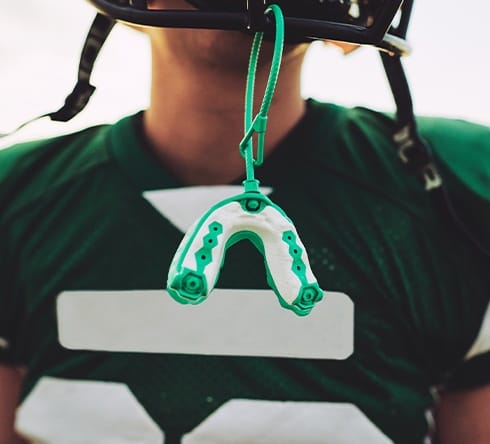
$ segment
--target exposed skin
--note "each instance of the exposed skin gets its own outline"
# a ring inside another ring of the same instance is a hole
[[[0,366],[0,444],[27,444],[27,441],[16,434],[13,427],[16,409],[18,402],[24,374],[24,370],[18,367]]]
[[[152,47],[152,83],[150,108],[144,112],[144,130],[154,154],[185,184],[218,184],[227,183],[243,175],[244,163],[238,151],[238,145],[243,133],[244,90],[251,40],[250,36],[237,32],[166,29],[144,29],[150,36]],[[438,444],[488,444],[490,435],[490,385],[478,389],[443,394],[436,410],[436,418],[439,435]],[[266,142],[266,155],[270,154],[301,118],[305,110],[305,103],[300,94],[300,81],[301,67],[307,44],[286,47],[276,93],[271,107]],[[24,372],[14,367],[0,366],[0,444],[26,444],[22,438],[14,437],[13,423]],[[261,62],[258,69],[255,104],[259,104],[267,78],[272,45],[264,41]],[[150,7],[179,9],[190,7],[182,0],[150,0]],[[355,49],[356,45],[334,42],[346,53]]]
[[[184,184],[220,184],[229,182],[243,175],[244,163],[237,147],[243,134],[244,95],[247,69],[252,37],[240,32],[206,30],[160,29],[146,29],[151,39],[153,58],[151,104],[144,116],[144,128],[155,153]],[[305,103],[300,93],[301,66],[307,45],[287,46],[285,51],[277,88],[270,110],[265,151],[269,155],[278,143],[294,127],[305,111]],[[260,103],[268,76],[272,44],[264,41],[257,73],[255,105]],[[152,2],[150,6],[157,8],[182,8],[187,6],[183,0],[163,0]]]
[[[478,444],[484,444],[490,442],[490,384],[476,389],[441,393],[441,399],[435,411],[435,417],[438,433],[436,444],[461,444],[465,443]]]

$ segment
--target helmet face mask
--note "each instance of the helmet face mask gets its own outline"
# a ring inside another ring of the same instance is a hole
[[[278,4],[287,17],[302,19],[326,21],[333,23],[370,27],[375,21],[377,16],[386,0],[316,0],[302,0],[299,2],[296,0],[276,0],[273,3]],[[216,11],[242,12],[247,10],[247,0],[239,0],[232,2],[225,0],[186,0],[191,4],[201,10]],[[273,1],[266,1],[267,5]]]
[[[338,40],[361,44],[377,45],[382,41],[404,0],[239,0],[186,0],[198,10],[176,10],[148,9],[146,0],[89,0],[99,11],[115,19],[141,25],[160,27],[198,28],[251,31],[265,31],[272,30],[273,24],[271,18],[264,15],[265,8],[272,3],[278,4],[284,12],[287,39],[291,41],[300,41],[320,39]]]

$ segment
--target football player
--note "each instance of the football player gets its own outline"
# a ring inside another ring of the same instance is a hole
[[[281,308],[268,286],[262,254],[249,242],[238,242],[229,251],[214,294],[200,306],[179,306],[161,288],[182,235],[209,205],[237,193],[244,178],[244,162],[238,147],[243,135],[244,92],[253,33],[266,33],[256,75],[255,103],[259,103],[269,75],[275,28],[265,0],[90,0],[101,11],[90,32],[81,58],[79,82],[63,108],[49,117],[66,121],[84,107],[93,89],[89,77],[96,55],[116,19],[140,28],[150,36],[152,52],[151,106],[112,125],[97,126],[69,135],[19,145],[0,151],[0,443],[222,443],[423,443],[435,436],[443,444],[486,444],[490,438],[490,282],[488,246],[490,242],[490,129],[476,124],[437,118],[415,118],[399,57],[408,50],[404,39],[412,2],[392,0],[276,1],[284,13],[286,40],[279,79],[269,113],[264,163],[257,171],[264,191],[290,215],[302,237],[312,268],[326,295],[310,315],[301,318]],[[350,109],[300,97],[301,65],[309,42],[320,39],[335,43],[348,51],[360,43],[379,47],[399,110],[395,117],[362,108]],[[398,24],[389,27],[401,6]],[[330,341],[345,350],[339,356]]]

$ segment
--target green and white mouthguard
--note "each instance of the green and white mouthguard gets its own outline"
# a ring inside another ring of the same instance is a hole
[[[253,90],[258,57],[264,33],[257,33],[253,41],[247,82],[245,106],[245,135],[240,144],[240,151],[245,160],[247,178],[244,182],[244,193],[224,200],[210,208],[194,225],[183,238],[174,257],[168,273],[167,290],[176,301],[186,304],[198,304],[205,300],[216,284],[228,248],[244,239],[250,240],[263,255],[267,274],[267,281],[278,297],[281,305],[292,310],[299,315],[307,315],[322,298],[323,293],[311,269],[305,248],[301,241],[294,225],[282,209],[259,191],[259,183],[254,176],[254,167],[263,163],[264,142],[267,123],[267,116],[277,80],[282,57],[284,37],[284,22],[281,10],[277,5],[270,5],[265,13],[273,13],[276,25],[276,36],[271,71],[261,107],[256,117],[252,121],[253,99]],[[256,132],[258,136],[257,160],[253,156],[252,137]]]

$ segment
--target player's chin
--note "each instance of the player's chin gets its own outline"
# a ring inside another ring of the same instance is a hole
[[[247,70],[249,62],[252,43],[253,39],[253,35],[237,31],[209,31],[208,42],[200,42],[200,46],[203,50],[202,54],[209,58],[215,65],[243,72]],[[259,65],[264,64],[268,65],[271,61],[274,48],[274,43],[268,40],[263,40],[260,51]],[[292,57],[298,54],[301,55],[306,49],[308,45],[304,44],[284,44],[283,60]]]
[[[192,29],[152,28],[150,32],[157,49],[163,41],[165,50],[170,50],[178,59],[190,61],[194,66],[199,66],[204,69],[213,69],[220,70],[223,74],[236,72],[243,73],[247,72],[253,38],[252,34],[239,31]],[[272,57],[274,43],[264,39],[261,49],[259,64],[268,64]],[[284,58],[305,45],[287,44],[284,48]]]
[[[188,52],[194,63],[201,64],[205,67],[219,69],[223,71],[235,71],[246,72],[248,66],[253,36],[237,31],[209,30],[191,30],[186,36],[187,43],[184,43]],[[269,51],[266,44],[262,47],[264,58]]]

